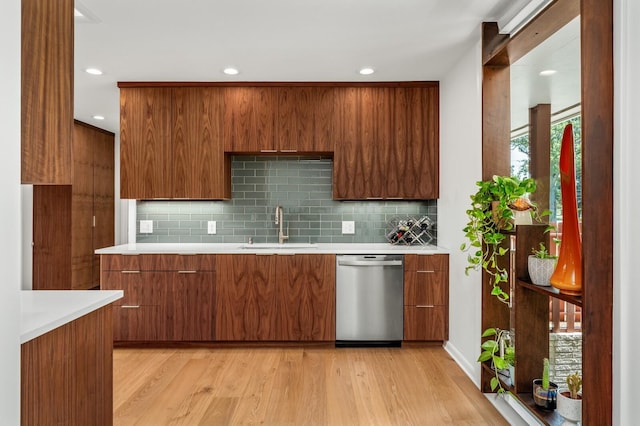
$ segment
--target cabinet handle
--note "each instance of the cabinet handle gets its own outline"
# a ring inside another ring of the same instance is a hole
[[[275,253],[255,253],[256,256],[271,256],[275,255]]]
[[[124,309],[136,309],[140,308],[140,305],[121,305],[121,308]]]
[[[295,256],[295,253],[277,253],[278,256]]]
[[[431,270],[418,270],[417,273],[434,273],[437,271]]]
[[[121,273],[126,274],[137,274],[141,272],[140,270],[122,270]]]
[[[97,216],[93,215],[92,222],[92,227],[95,228],[96,226],[96,217]]]
[[[295,149],[282,149],[284,150],[280,150],[280,152],[285,153],[294,153],[299,152]]]
[[[367,200],[383,200],[383,197],[366,197]]]
[[[140,253],[136,253],[130,252],[132,253],[126,252],[125,253],[121,253],[122,256],[138,256],[139,254]]]
[[[277,150],[260,150],[261,153],[277,153]]]
[[[179,274],[194,274],[198,272],[195,270],[180,270],[176,272]]]
[[[195,256],[198,254],[196,253],[178,253],[179,256]]]
[[[433,308],[436,306],[432,305],[416,305],[416,308]]]

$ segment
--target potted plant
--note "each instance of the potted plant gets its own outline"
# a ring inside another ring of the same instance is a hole
[[[491,390],[500,394],[505,392],[501,382],[504,382],[507,386],[511,386],[513,380],[515,360],[515,349],[512,343],[511,335],[508,330],[489,328],[483,333],[482,337],[493,337],[493,339],[487,340],[481,344],[482,351],[477,362],[482,362],[491,361],[491,368],[495,371],[490,383]]]
[[[533,248],[532,253],[528,258],[528,269],[529,275],[533,284],[541,286],[550,286],[550,278],[554,271],[557,263],[557,256],[550,254],[545,247],[544,243],[540,243],[538,249]]]
[[[548,358],[544,358],[543,363],[543,372],[542,379],[535,379],[533,382],[533,396],[535,404],[543,409],[551,411],[556,409],[557,393],[558,386],[554,383],[549,381],[549,362]]]
[[[523,203],[522,198],[536,190],[536,182],[530,178],[520,180],[514,177],[502,176],[494,176],[492,180],[475,182],[479,189],[471,197],[471,207],[466,211],[469,221],[463,230],[468,241],[462,244],[460,249],[468,254],[468,266],[464,269],[467,275],[471,270],[484,269],[492,278],[492,294],[506,304],[509,295],[500,288],[500,283],[507,282],[508,271],[499,265],[498,259],[509,251],[501,245],[507,237],[507,232],[512,230],[514,226],[513,221],[514,214],[511,206]],[[531,208],[529,212],[534,212],[536,208]],[[525,204],[532,206],[526,200]]]
[[[582,417],[582,397],[581,393],[582,381],[580,374],[577,372],[570,375],[566,378],[567,388],[560,389],[558,392],[557,407],[558,414],[565,418],[569,422],[577,423],[581,421]]]

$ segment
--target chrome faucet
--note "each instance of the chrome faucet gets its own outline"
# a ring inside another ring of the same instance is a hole
[[[280,226],[279,227],[278,242],[279,244],[283,244],[285,240],[289,240],[289,236],[284,234],[283,229],[283,210],[282,206],[278,205],[277,204],[275,211],[275,224]],[[288,232],[288,226],[287,228],[287,234]]]

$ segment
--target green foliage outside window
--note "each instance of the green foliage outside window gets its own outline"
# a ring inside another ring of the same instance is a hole
[[[551,214],[548,219],[552,222],[556,222],[562,220],[562,210],[559,171],[559,158],[562,135],[565,126],[570,123],[572,124],[574,133],[574,141],[578,211],[578,214],[581,219],[581,211],[582,205],[581,201],[582,195],[581,181],[582,173],[582,155],[581,132],[581,117],[580,115],[551,124],[550,181],[550,208]],[[512,139],[511,142],[511,148],[512,152],[520,153],[523,159],[514,163],[512,160],[511,171],[512,176],[522,179],[529,177],[529,135],[525,134]]]

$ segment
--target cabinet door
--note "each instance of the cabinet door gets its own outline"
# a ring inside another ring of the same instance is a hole
[[[389,159],[389,140],[391,136],[392,89],[386,88],[362,87],[364,88],[341,88],[337,97],[339,115],[336,135],[339,141],[335,145],[334,170],[334,199],[381,199],[386,197],[386,170]]]
[[[306,153],[333,152],[334,99],[335,89],[323,87],[294,87],[280,87],[278,92],[277,147],[280,152],[299,152]]]
[[[438,197],[439,193],[439,93],[438,86],[428,87],[398,88],[394,89],[394,104],[393,113],[394,131],[392,136],[389,140],[392,144],[388,158],[387,182],[386,191],[388,198],[420,199],[433,199]]]
[[[171,175],[171,88],[120,88],[120,107],[121,115],[120,128],[121,198],[129,199],[171,198],[172,194]]]
[[[115,177],[114,160],[114,135],[110,133],[95,132],[92,146],[93,150],[93,214],[95,218],[93,222],[93,246],[91,251],[93,258],[93,286],[98,285],[100,280],[100,262],[99,255],[94,254],[95,250],[114,245],[115,197],[114,181]]]
[[[73,93],[74,58],[73,53],[74,24],[73,17],[74,2],[70,0],[22,0],[22,29],[21,116],[21,182],[33,184],[71,184],[72,172]]]
[[[278,316],[276,340],[293,341],[335,341],[335,255],[296,255],[292,256],[280,255],[277,258],[277,275],[276,282],[278,294]]]
[[[440,271],[418,271],[405,274],[404,301],[405,305],[421,305],[428,306],[445,305],[447,302],[446,298],[447,296],[446,286],[447,282],[445,273]]]
[[[443,341],[448,339],[448,328],[447,311],[444,306],[425,307],[411,306],[405,306],[404,311],[404,340],[409,341]]]
[[[215,334],[217,340],[228,341],[243,341],[275,340],[276,312],[276,294],[274,282],[276,262],[276,255],[218,255],[217,260],[215,322]]]
[[[173,308],[167,312],[166,324],[168,340],[177,341],[214,341],[214,332],[215,310],[214,306],[215,282],[215,272],[191,271],[176,271],[167,273],[172,275],[172,294],[171,298]]]
[[[171,300],[171,283],[170,278],[166,272],[152,271],[145,271],[126,270],[122,271],[102,271],[102,278],[101,289],[106,290],[123,290],[124,297],[112,303],[116,305],[141,306],[167,306]]]
[[[194,87],[192,88],[174,88],[172,96],[173,106],[172,110],[173,160],[173,189],[172,194],[173,198],[214,199],[231,198],[230,178],[230,158],[225,159],[223,148],[224,89],[212,87]]]
[[[258,153],[263,152],[270,153],[277,152],[275,140],[275,120],[277,112],[277,87],[225,87],[224,92],[224,152],[249,153]]]
[[[162,306],[137,306],[123,305],[123,306],[113,306],[113,337],[114,341],[126,341],[149,342],[167,340],[164,325],[166,315]]]

